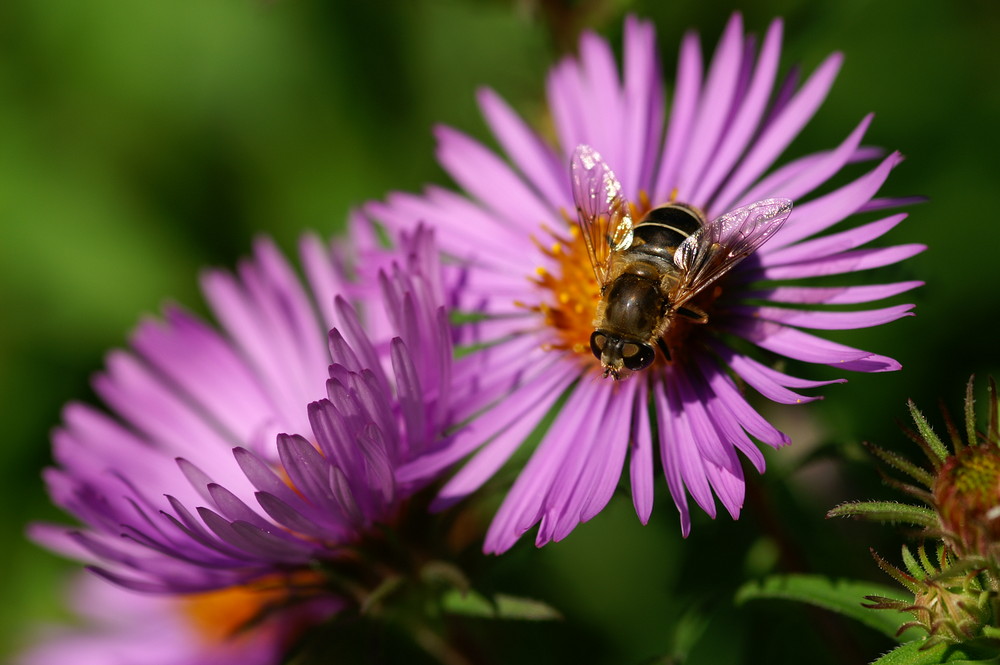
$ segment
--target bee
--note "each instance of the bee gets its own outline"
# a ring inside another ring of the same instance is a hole
[[[590,344],[592,352],[602,365],[605,376],[620,380],[623,370],[639,371],[652,365],[658,347],[668,362],[672,357],[665,337],[680,320],[707,324],[708,314],[691,301],[772,237],[788,218],[793,203],[787,198],[772,198],[744,205],[708,223],[702,211],[682,203],[671,203],[651,210],[634,224],[633,207],[622,195],[622,185],[597,151],[588,145],[577,146],[571,159],[571,181],[579,225],[600,290],[600,301],[596,310]]]

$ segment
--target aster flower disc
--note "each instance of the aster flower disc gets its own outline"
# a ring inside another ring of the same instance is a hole
[[[440,494],[437,506],[448,505],[477,489],[500,468],[561,398],[565,402],[497,513],[484,549],[500,553],[536,524],[538,545],[560,539],[601,510],[614,492],[627,457],[634,505],[641,522],[647,521],[653,506],[653,450],[657,450],[685,535],[690,527],[689,496],[713,518],[717,499],[735,519],[743,503],[744,483],[738,452],[763,472],[764,458],[751,437],[776,448],[789,440],[754,410],[737,387],[738,379],[775,403],[796,404],[817,399],[796,391],[837,382],[807,380],[773,370],[742,349],[755,346],[764,352],[852,371],[881,372],[900,368],[891,358],[829,341],[802,329],[834,330],[880,325],[910,314],[911,304],[861,310],[842,308],[891,297],[919,285],[915,281],[857,286],[798,286],[786,281],[846,274],[899,262],[923,250],[920,245],[861,248],[903,221],[904,213],[828,231],[853,215],[898,206],[913,200],[874,198],[901,156],[860,146],[872,116],[865,117],[839,146],[775,166],[776,160],[821,105],[841,64],[840,54],[830,55],[800,87],[795,73],[777,83],[783,23],[772,22],[758,48],[735,14],[706,68],[697,34],[683,40],[668,119],[653,27],[641,20],[627,19],[621,72],[607,43],[592,33],[582,36],[578,59],[566,59],[550,71],[548,101],[556,136],[555,147],[532,130],[494,92],[482,90],[478,101],[506,160],[454,129],[439,128],[439,161],[466,194],[431,187],[424,195],[395,194],[366,208],[371,218],[397,232],[421,221],[438,227],[442,250],[462,273],[457,308],[482,313],[460,333],[460,343],[475,344],[486,364],[467,415],[478,416],[446,445],[401,468],[401,477],[419,481],[468,457]],[[669,203],[683,203],[712,220],[757,200],[782,198],[795,202],[788,220],[745,259],[691,300],[693,314],[664,336],[672,358],[658,354],[654,364],[620,383],[604,379],[589,342],[601,304],[600,283],[589,263],[569,167],[572,153],[581,145],[593,146],[613,172],[627,207],[616,213],[638,222],[648,210]],[[813,193],[848,164],[876,159],[876,166],[847,184],[819,196]]]

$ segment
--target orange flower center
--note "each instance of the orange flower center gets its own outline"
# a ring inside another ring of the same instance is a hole
[[[289,576],[276,576],[262,579],[246,585],[231,587],[215,591],[186,595],[180,599],[182,610],[189,620],[199,638],[206,644],[220,644],[240,638],[243,629],[253,626],[256,621],[266,617],[270,609],[287,604],[295,593],[305,587],[313,586],[321,580],[318,575],[310,571],[305,571]]]
[[[543,346],[547,349],[571,351],[586,368],[601,370],[600,362],[591,351],[590,338],[595,329],[595,318],[601,298],[601,288],[591,264],[583,234],[575,218],[563,211],[566,228],[560,232],[547,227],[543,230],[551,239],[550,245],[532,238],[538,250],[555,262],[552,268],[539,267],[530,279],[541,289],[541,296],[537,304],[515,303],[542,315],[545,327],[551,332],[550,341]],[[662,340],[671,352],[682,347],[692,331],[703,327],[682,316],[674,316]],[[689,304],[707,313],[722,290],[717,285],[697,295]],[[645,193],[640,193],[639,204],[630,204],[632,220],[641,220],[652,207]],[[656,365],[662,365],[665,358],[657,352]]]
[[[554,260],[557,266],[553,269],[539,267],[531,280],[542,289],[541,303],[523,306],[542,315],[545,325],[552,333],[552,341],[546,344],[547,349],[572,351],[590,366],[600,367],[590,350],[590,337],[594,329],[594,317],[601,297],[599,284],[589,260],[585,244],[579,227],[567,218],[567,229],[561,234],[550,229],[546,230],[554,242],[547,246],[534,239],[536,245],[542,253]]]

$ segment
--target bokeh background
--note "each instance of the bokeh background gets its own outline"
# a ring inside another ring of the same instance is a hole
[[[67,399],[93,399],[88,383],[108,349],[124,344],[135,322],[173,300],[204,312],[196,277],[205,266],[233,266],[257,234],[271,234],[289,251],[302,230],[336,233],[349,208],[394,189],[417,190],[426,182],[449,183],[434,162],[431,127],[442,122],[487,139],[473,96],[478,85],[492,86],[535,124],[542,123],[544,74],[588,25],[620,44],[622,17],[630,11],[656,20],[665,73],[672,79],[679,41],[686,28],[698,28],[706,50],[713,47],[731,10],[742,10],[747,28],[761,34],[775,15],[786,19],[784,67],[799,62],[810,72],[830,51],[845,51],[846,62],[831,95],[788,156],[835,145],[871,110],[877,113],[866,143],[899,149],[907,156],[882,193],[929,196],[884,243],[926,242],[930,251],[881,273],[881,281],[922,278],[928,285],[898,301],[918,303],[916,316],[874,330],[843,332],[837,340],[897,357],[905,369],[895,374],[850,376],[850,383],[825,388],[826,401],[767,413],[795,437],[795,446],[770,457],[768,475],[754,482],[742,520],[697,518],[692,537],[682,541],[663,480],[650,526],[640,527],[625,495],[565,541],[538,552],[527,541],[487,567],[489,585],[547,600],[567,617],[557,624],[481,625],[481,636],[503,662],[674,662],[802,662],[799,648],[816,652],[815,662],[865,662],[891,646],[884,638],[834,617],[777,602],[734,608],[729,599],[741,580],[781,569],[882,580],[866,550],[873,543],[890,559],[898,558],[899,535],[884,527],[823,520],[824,511],[843,500],[889,496],[859,444],[863,439],[906,450],[895,421],[907,419],[905,400],[911,397],[932,414],[940,398],[957,413],[966,379],[975,371],[983,398],[986,376],[1000,371],[996,346],[1000,85],[1000,10],[995,2],[882,0],[717,2],[474,0],[340,2],[205,0],[159,2],[8,0],[0,4],[0,540],[0,661],[23,643],[30,624],[64,618],[59,596],[62,582],[76,567],[24,541],[23,530],[29,520],[64,518],[48,505],[38,474],[49,461],[48,438]],[[833,378],[832,368],[807,369],[812,378]]]

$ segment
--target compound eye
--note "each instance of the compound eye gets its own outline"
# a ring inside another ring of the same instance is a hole
[[[623,358],[624,366],[628,369],[634,371],[642,370],[651,365],[655,357],[655,351],[652,346],[643,343],[635,342],[626,342],[623,347]]]
[[[603,350],[607,343],[607,336],[598,330],[592,333],[590,340],[591,349],[596,358],[601,359]]]

